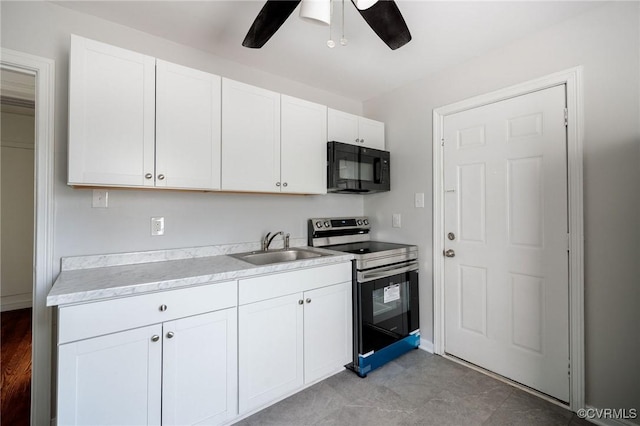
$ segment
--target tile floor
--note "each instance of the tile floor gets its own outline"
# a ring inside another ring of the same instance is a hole
[[[574,426],[591,424],[567,410],[466,367],[421,350],[414,350],[372,372],[364,380],[346,370],[296,394],[241,421],[237,425],[326,425],[365,426],[416,425],[567,425]]]

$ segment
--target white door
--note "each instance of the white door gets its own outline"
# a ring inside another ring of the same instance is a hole
[[[155,58],[72,35],[71,42],[69,88],[69,158],[68,183],[73,184],[86,184],[124,186],[154,186],[153,179],[145,179],[145,175],[154,173],[155,82]]]
[[[161,395],[162,341],[160,337],[163,328],[159,324],[60,345],[58,353],[58,402],[57,419],[58,425],[159,425],[161,418]]]
[[[453,251],[454,257],[447,257],[445,263],[445,352],[514,380],[564,401],[569,400],[568,351],[568,238],[565,103],[565,86],[562,85],[444,117],[444,167],[445,249]]]
[[[215,75],[166,62],[157,59],[156,118],[156,154],[155,185],[161,187],[216,190],[220,188],[221,78]]]
[[[385,150],[385,144],[384,123],[363,117],[359,117],[358,124],[359,136],[361,145],[380,150]]]
[[[259,407],[302,386],[303,382],[303,314],[304,310],[302,293],[289,295],[241,306],[239,308],[239,412],[242,414]]]
[[[236,307],[224,310],[163,323],[163,363],[162,424],[167,426],[172,425],[220,425],[237,414],[237,312]]]
[[[284,95],[281,95],[281,191],[288,193],[325,194],[327,189],[326,180],[327,172],[326,168],[327,150],[327,107],[322,105]]]
[[[280,94],[275,92],[227,79],[222,79],[222,190],[236,191],[280,192]]]
[[[351,283],[349,282],[304,292],[305,305],[304,312],[304,375],[305,383],[310,383],[338,370],[350,361],[351,349]]]
[[[328,111],[328,141],[336,141],[346,143],[355,144],[359,143],[358,122],[358,116],[329,108]]]

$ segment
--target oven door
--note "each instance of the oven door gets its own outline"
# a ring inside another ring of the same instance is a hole
[[[358,351],[361,356],[384,348],[404,338],[419,328],[418,289],[418,280],[417,263],[406,266],[358,273],[358,298],[359,326],[356,332],[358,336]]]

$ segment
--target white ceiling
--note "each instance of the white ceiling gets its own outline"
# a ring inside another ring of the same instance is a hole
[[[347,47],[339,46],[342,0],[334,0],[333,38],[338,45],[332,50],[326,46],[330,29],[301,21],[297,9],[262,49],[250,49],[240,46],[243,38],[265,1],[62,1],[57,4],[118,23],[247,65],[357,100],[363,101],[389,91],[408,82],[449,68],[565,20],[601,4],[593,1],[571,1],[477,2],[401,0],[396,1],[412,34],[413,41],[393,52],[375,35],[348,0],[344,4],[345,37],[349,40]]]

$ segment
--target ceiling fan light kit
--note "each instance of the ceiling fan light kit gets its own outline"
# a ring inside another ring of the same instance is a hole
[[[283,24],[297,6],[302,3],[300,15],[303,19],[319,21],[327,25],[331,25],[331,0],[268,0],[255,19],[241,45],[250,48],[261,48]],[[411,35],[402,15],[396,4],[393,0],[352,0],[352,2],[363,18],[371,28],[390,49],[395,50],[407,44],[411,39]],[[343,34],[341,44],[346,46],[346,39]],[[328,42],[328,47],[333,47]]]
[[[331,25],[331,17],[332,7],[331,0],[302,0],[300,7],[299,17],[308,22],[321,25]]]

